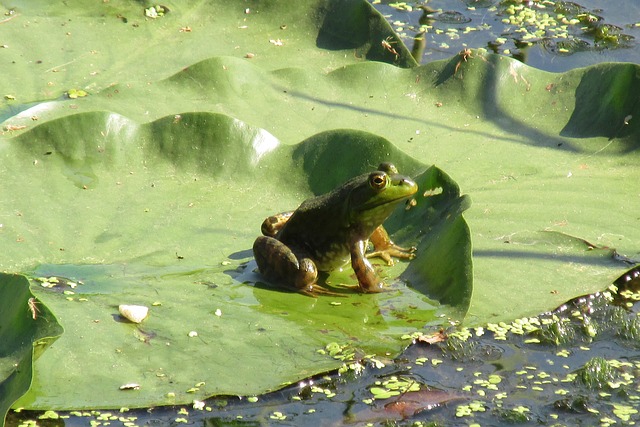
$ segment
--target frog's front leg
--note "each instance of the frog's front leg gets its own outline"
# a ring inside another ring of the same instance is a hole
[[[261,227],[261,231],[264,236],[274,237],[294,213],[293,210],[289,212],[283,212],[269,217],[264,220]]]
[[[360,289],[366,293],[376,293],[384,291],[384,283],[380,280],[373,267],[366,257],[365,252],[367,248],[367,242],[362,240],[352,243],[350,251],[352,267],[356,275]]]
[[[369,239],[373,245],[374,251],[365,255],[369,258],[374,257],[381,257],[390,267],[394,264],[392,257],[407,259],[411,259],[415,258],[415,247],[407,248],[401,247],[395,244],[390,238],[388,234],[382,225],[379,225],[373,232]]]
[[[318,294],[337,295],[317,284],[318,274],[317,267],[310,258],[296,255],[294,251],[285,244],[274,238],[266,236],[260,236],[255,241],[253,247],[254,256],[260,272],[264,277],[271,281],[310,296],[316,297]]]

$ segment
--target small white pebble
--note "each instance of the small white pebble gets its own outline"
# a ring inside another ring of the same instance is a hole
[[[123,304],[118,307],[121,316],[134,323],[141,323],[147,316],[149,312],[149,308],[145,306],[133,305],[127,305]]]

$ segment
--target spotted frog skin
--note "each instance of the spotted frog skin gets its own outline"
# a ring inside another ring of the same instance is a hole
[[[358,280],[359,291],[367,293],[383,292],[385,286],[366,257],[377,256],[383,258],[389,265],[393,264],[391,257],[412,259],[414,248],[407,249],[394,245],[382,225],[397,205],[417,192],[417,184],[409,178],[399,174],[395,166],[390,163],[382,163],[377,170],[351,179],[329,193],[306,200],[293,212],[286,212],[267,218],[262,225],[263,236],[258,237],[252,247],[260,273],[270,281],[312,296],[333,293],[317,284],[319,270],[327,272],[343,266],[350,261]],[[373,243],[374,253],[366,254],[369,240]]]

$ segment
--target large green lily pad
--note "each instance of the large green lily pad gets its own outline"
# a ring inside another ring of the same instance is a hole
[[[0,142],[5,213],[0,237],[8,255],[0,263],[4,270],[87,280],[72,298],[42,290],[37,294],[55,309],[86,314],[60,316],[61,323],[76,322],[79,329],[62,337],[36,364],[35,391],[46,389],[37,368],[54,351],[75,362],[85,356],[55,347],[88,337],[80,332],[109,326],[109,341],[125,336],[135,341],[127,351],[201,342],[210,354],[217,354],[214,326],[236,308],[250,335],[270,330],[250,304],[316,304],[320,301],[243,284],[237,268],[251,256],[248,251],[264,215],[295,207],[300,201],[390,158],[425,187],[443,188],[390,222],[398,242],[418,243],[420,258],[387,273],[390,278],[401,277],[399,297],[418,294],[418,310],[392,293],[373,297],[350,295],[348,300],[369,301],[354,318],[371,324],[344,322],[343,314],[328,318],[361,328],[347,334],[365,349],[366,333],[386,322],[395,338],[397,309],[422,313],[415,328],[431,322],[440,302],[458,320],[469,298],[470,262],[457,254],[469,251],[468,230],[460,215],[469,202],[459,198],[456,184],[432,163],[447,171],[475,201],[465,215],[473,233],[474,289],[466,324],[503,320],[545,311],[576,295],[602,289],[634,261],[619,256],[639,257],[637,148],[640,137],[638,94],[639,66],[609,63],[556,75],[536,70],[510,59],[478,52],[416,68],[405,48],[396,42],[398,57],[380,44],[394,33],[367,3],[358,1],[256,2],[237,7],[226,2],[165,3],[170,13],[156,19],[146,19],[140,2],[18,3],[1,27],[4,66],[12,71],[0,83],[5,99],[1,116],[5,132]],[[162,302],[140,329],[117,322],[106,312],[128,295],[139,303]],[[234,352],[252,356],[256,365],[268,360],[307,360],[310,371],[294,364],[297,375],[281,378],[282,383],[333,366],[327,357]],[[191,307],[175,304],[185,276],[188,291],[199,297],[192,314],[205,324],[181,323]],[[205,380],[194,373],[175,390],[177,399],[198,397],[223,390],[209,381],[194,394],[184,394],[187,383]],[[156,362],[157,368],[145,370],[143,390],[158,390],[171,372]],[[110,341],[90,347],[98,354],[116,353],[125,343]],[[133,406],[142,392],[117,390],[109,389]],[[216,298],[216,292],[236,288],[256,295]],[[20,403],[51,407],[33,392]],[[377,332],[375,348],[382,351],[393,339]],[[172,331],[146,340],[148,326]],[[90,95],[69,100],[64,94],[78,88]],[[253,393],[254,379],[232,393]],[[335,172],[322,173],[336,159],[343,159]],[[310,344],[310,348],[340,337],[330,335]],[[157,294],[152,283],[173,284]],[[200,330],[198,338],[185,339],[187,330]],[[135,360],[123,359],[118,366],[134,367]],[[326,307],[338,312],[349,303]],[[306,331],[298,330],[300,339],[311,339]],[[213,370],[210,356],[201,362]],[[142,382],[128,375],[122,381]],[[88,404],[67,401],[68,406]]]
[[[47,122],[11,140],[9,188],[21,188],[12,201],[15,214],[5,225],[5,246],[12,255],[4,260],[14,269],[40,279],[33,290],[57,314],[67,333],[37,362],[32,390],[16,404],[31,408],[82,408],[136,406],[182,403],[216,394],[259,394],[311,375],[341,366],[341,361],[317,352],[331,342],[348,343],[365,354],[380,355],[396,354],[408,343],[400,337],[429,325],[440,327],[446,320],[462,320],[471,298],[470,233],[460,214],[469,205],[450,178],[434,167],[429,168],[405,155],[383,138],[359,131],[334,131],[316,135],[296,146],[282,146],[274,136],[221,114],[195,113],[170,116],[141,126],[113,114],[86,113]],[[415,176],[423,192],[431,189],[441,194],[416,197],[416,205],[407,210],[400,207],[388,225],[399,243],[419,246],[415,264],[428,262],[441,267],[414,275],[408,284],[394,279],[403,271],[406,262],[384,272],[391,284],[390,292],[378,295],[363,295],[336,285],[355,283],[350,269],[325,279],[345,296],[313,298],[265,285],[254,271],[251,248],[263,218],[274,212],[295,208],[306,196],[323,191],[386,160],[393,160],[402,172]],[[122,321],[116,308],[122,303],[151,306],[151,315],[140,326]],[[455,246],[449,262],[436,262],[437,254],[428,247]],[[105,135],[99,145],[85,143],[85,135],[96,131]],[[73,390],[90,390],[100,383],[101,394],[78,393]],[[138,384],[141,390],[120,390],[121,385]],[[50,288],[51,276],[65,278]],[[336,160],[335,153],[359,153]],[[73,289],[65,285],[66,279],[79,284]],[[119,132],[112,131],[114,121],[120,124]],[[442,274],[455,268],[456,277]],[[411,233],[399,233],[410,225]]]

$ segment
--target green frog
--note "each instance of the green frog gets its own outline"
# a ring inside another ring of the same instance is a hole
[[[351,179],[329,193],[306,200],[293,212],[286,212],[267,218],[262,225],[263,236],[258,237],[253,246],[254,255],[260,272],[266,279],[311,296],[319,294],[335,294],[318,284],[318,271],[329,272],[350,262],[357,277],[359,290],[366,293],[382,292],[385,286],[367,258],[377,256],[385,260],[390,265],[394,264],[391,257],[410,259],[414,257],[415,248],[403,248],[393,243],[382,225],[399,203],[415,194],[418,189],[417,184],[409,178],[399,174],[397,169],[392,163],[381,163],[377,170]],[[373,244],[374,252],[366,254],[369,240]]]

